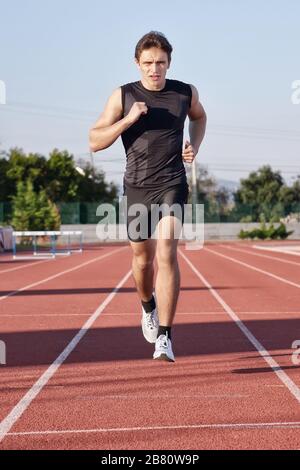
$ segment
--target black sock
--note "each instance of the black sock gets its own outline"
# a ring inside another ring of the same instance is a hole
[[[168,339],[172,340],[171,339],[171,327],[166,326],[162,326],[160,325],[158,330],[158,334],[157,337],[159,337],[161,335],[166,335],[167,332],[168,334]]]
[[[147,302],[142,301],[142,305],[145,311],[145,312],[150,313],[155,309],[156,305],[155,300],[153,295],[152,294],[152,298]]]

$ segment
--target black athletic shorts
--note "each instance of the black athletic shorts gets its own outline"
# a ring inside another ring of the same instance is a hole
[[[165,215],[171,215],[180,219],[182,225],[184,221],[184,204],[187,204],[189,192],[189,188],[187,183],[156,189],[147,189],[129,186],[124,181],[124,189],[123,196],[127,197],[126,201],[127,205],[125,213],[126,217],[127,232],[129,240],[136,242],[144,241],[152,236],[154,232],[158,221]],[[137,206],[131,207],[137,204],[143,204],[142,212]],[[137,216],[141,223],[137,223]]]

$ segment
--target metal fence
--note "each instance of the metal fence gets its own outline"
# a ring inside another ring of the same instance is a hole
[[[12,204],[8,202],[0,202],[0,223],[9,223],[10,220],[12,216]]]
[[[89,203],[79,202],[75,202],[71,203],[56,203],[61,217],[61,223],[66,225],[71,224],[97,224],[101,218],[95,214],[100,203],[94,202]],[[0,202],[0,224],[10,224],[12,217],[12,204],[8,202]],[[118,202],[114,206],[117,214],[118,212]]]
[[[287,218],[286,222],[295,221],[300,222],[300,203],[293,203],[287,208],[280,204],[271,207],[267,205],[262,208],[259,213],[256,207],[246,204],[233,207],[229,210],[225,210],[215,202],[211,204],[206,202],[204,205],[204,217],[205,223],[227,223],[250,222],[255,222],[259,221],[262,215],[266,222],[274,221],[278,221],[283,218]],[[57,203],[61,218],[61,224],[66,225],[91,224],[97,224],[100,220],[100,216],[96,215],[98,207],[100,203],[94,202],[73,202],[71,203]],[[10,224],[12,217],[12,204],[9,202],[0,202],[0,224]],[[114,205],[118,221],[119,203],[117,200]]]

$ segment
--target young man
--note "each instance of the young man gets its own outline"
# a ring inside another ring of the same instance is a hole
[[[171,339],[171,329],[175,314],[180,286],[180,276],[177,259],[177,250],[178,238],[176,232],[178,218],[170,213],[160,217],[157,226],[159,235],[157,239],[151,238],[153,231],[151,220],[153,205],[169,204],[169,206],[178,205],[183,209],[188,197],[188,186],[183,162],[192,163],[197,154],[205,133],[206,123],[206,114],[199,101],[197,89],[193,86],[179,81],[166,79],[166,74],[171,62],[172,47],[166,38],[162,33],[152,31],[140,39],[135,50],[135,61],[141,73],[141,80],[124,85],[114,91],[110,97],[102,114],[90,132],[90,148],[94,153],[110,146],[121,136],[126,152],[127,161],[124,179],[124,194],[127,198],[127,223],[128,235],[133,253],[132,269],[137,291],[142,303],[142,328],[145,339],[151,343],[156,343],[153,358],[174,362]],[[130,208],[135,204],[145,205],[144,220],[147,225],[146,233],[138,236],[130,230],[131,221]],[[190,121],[189,126],[190,142],[186,141],[183,149],[183,136],[184,124],[187,114]],[[154,299],[153,292],[154,272],[153,263],[156,256],[157,272]],[[168,232],[168,237],[160,235]]]

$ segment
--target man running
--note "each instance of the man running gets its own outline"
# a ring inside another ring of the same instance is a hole
[[[157,225],[159,236],[154,238],[151,220],[154,205],[168,204],[168,206],[179,205],[183,209],[188,197],[188,187],[185,169],[183,162],[192,163],[198,151],[205,134],[206,122],[206,114],[199,100],[197,89],[193,86],[180,81],[166,79],[166,74],[171,62],[172,46],[162,33],[151,31],[140,39],[135,50],[135,61],[141,73],[141,80],[124,85],[115,90],[110,97],[102,114],[90,132],[90,149],[95,152],[108,148],[121,136],[126,153],[126,168],[124,178],[124,194],[127,198],[127,230],[133,254],[132,268],[137,291],[142,303],[142,328],[145,339],[151,343],[156,343],[153,358],[175,362],[171,340],[171,331],[180,289],[180,275],[177,258],[178,237],[176,230],[179,216],[172,214],[160,215]],[[145,210],[142,226],[148,227],[138,236],[135,230],[130,230],[134,222],[130,209],[136,204],[144,204]],[[184,121],[188,115],[190,121],[189,126],[190,141],[183,142]],[[153,293],[154,281],[154,258],[158,263],[154,297]],[[168,237],[160,236],[168,232]]]

